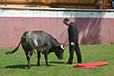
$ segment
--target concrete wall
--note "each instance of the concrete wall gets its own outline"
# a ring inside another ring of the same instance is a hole
[[[24,32],[30,30],[28,31],[37,30],[42,30],[50,34],[55,38],[61,43],[64,43],[66,46],[68,43],[68,38],[67,31],[68,27],[63,24],[63,19],[66,17],[70,18],[72,22],[75,22],[78,28],[79,32],[79,44],[105,44],[114,42],[114,23],[114,13],[112,12],[79,12],[61,11],[38,11],[20,10],[0,10],[0,48],[16,47],[18,44],[22,35]]]

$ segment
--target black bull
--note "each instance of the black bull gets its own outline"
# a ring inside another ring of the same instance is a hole
[[[49,66],[48,61],[47,55],[51,52],[55,52],[56,55],[58,59],[63,59],[63,55],[64,49],[63,44],[58,43],[57,40],[50,35],[43,31],[26,31],[28,32],[24,32],[23,37],[22,35],[21,40],[18,46],[12,51],[11,52],[7,51],[6,54],[11,54],[17,51],[20,45],[21,44],[25,52],[27,58],[28,64],[28,68],[30,69],[31,68],[30,63],[30,59],[35,49],[37,50],[37,54],[38,60],[37,65],[40,66],[40,53],[43,53],[45,56],[46,66]]]

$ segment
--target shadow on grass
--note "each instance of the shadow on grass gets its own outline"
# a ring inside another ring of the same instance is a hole
[[[68,62],[59,62],[51,61],[48,63],[60,64],[66,64]],[[73,62],[73,64],[77,64],[77,62]]]
[[[56,62],[52,61],[48,63],[60,64],[66,64],[66,62]]]
[[[66,64],[68,62],[60,62],[50,61],[49,64],[50,62],[49,66],[44,65],[46,64],[41,64],[40,66],[34,65],[36,64],[31,64],[31,68],[34,66],[39,67],[44,66],[48,67],[53,66],[58,66],[56,65],[53,64],[57,64]],[[26,64],[19,64],[21,65],[17,64],[19,65],[11,65],[4,67],[7,68],[14,68],[14,69],[18,68],[23,69],[27,69],[28,65]],[[54,63],[52,64],[50,63]],[[74,63],[75,63],[75,62],[74,61]]]
[[[4,67],[7,68],[17,68],[24,69],[28,66],[26,65],[11,65],[9,66]],[[32,64],[31,66],[33,66]],[[34,66],[35,66],[35,65],[34,64]]]
[[[16,68],[25,69],[29,66],[27,65],[11,65],[9,66],[4,67],[7,68]],[[38,66],[37,67],[44,66],[48,67],[48,66],[44,65],[41,65],[39,66],[32,64],[31,67],[32,69],[32,66]],[[54,65],[49,65],[49,67],[51,66],[56,66]]]

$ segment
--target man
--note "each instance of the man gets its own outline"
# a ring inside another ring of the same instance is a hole
[[[68,61],[67,64],[72,64],[73,63],[73,59],[74,49],[77,55],[78,64],[79,63],[83,62],[82,61],[80,49],[78,43],[78,32],[76,24],[72,22],[67,18],[66,17],[63,21],[63,23],[67,25],[68,26],[68,30],[69,42],[69,48],[70,56]]]

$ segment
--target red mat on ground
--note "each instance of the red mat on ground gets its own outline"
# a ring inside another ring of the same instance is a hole
[[[98,63],[90,62],[92,63],[82,64],[78,64],[73,66],[73,67],[82,68],[96,68],[100,66],[107,65],[110,63],[106,62],[96,62]]]

